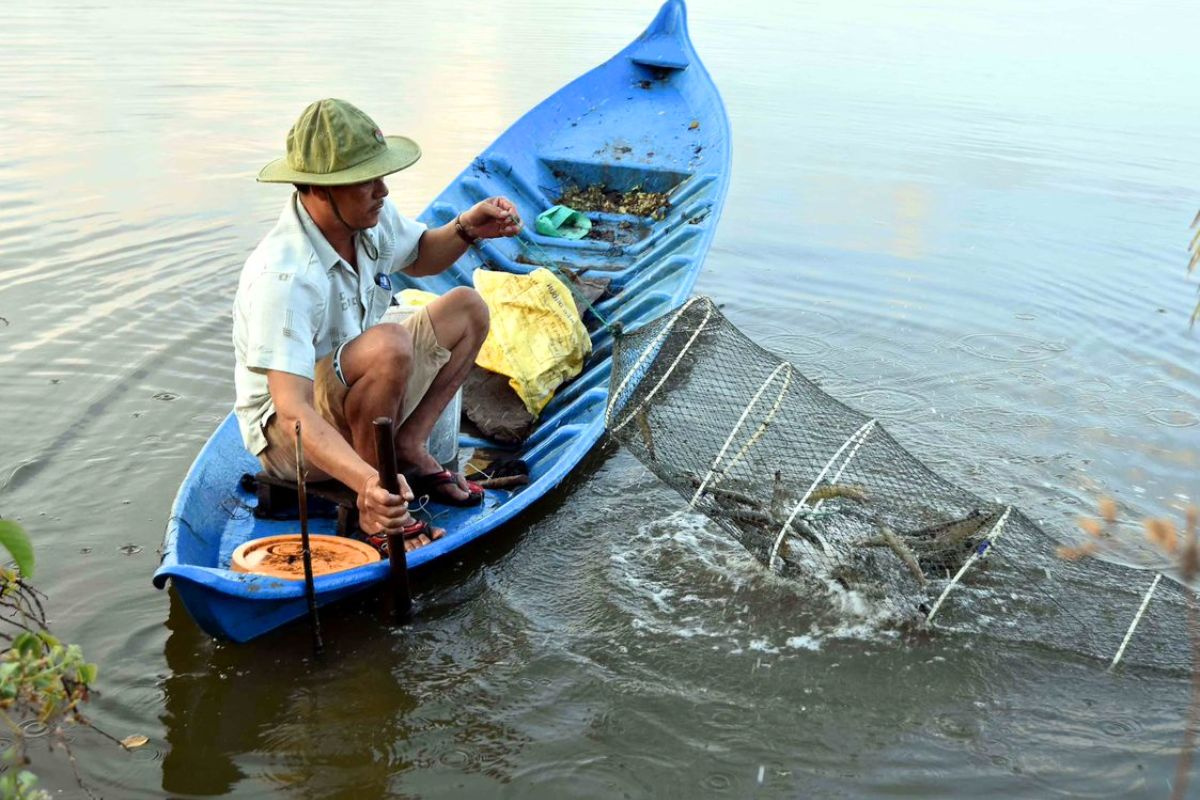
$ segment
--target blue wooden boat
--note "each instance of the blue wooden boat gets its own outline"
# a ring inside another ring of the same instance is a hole
[[[729,182],[731,135],[721,98],[688,38],[684,0],[668,0],[643,34],[607,62],[569,83],[523,116],[465,169],[418,218],[432,226],[447,223],[461,209],[495,194],[510,196],[524,220],[531,220],[555,202],[564,187],[602,184],[610,190],[669,192],[670,209],[662,219],[592,213],[594,232],[609,236],[572,241],[538,236],[529,225],[523,242],[497,239],[470,251],[450,271],[412,285],[440,293],[459,285],[469,285],[478,266],[524,273],[536,268],[528,254],[539,253],[562,265],[611,278],[613,296],[596,306],[601,315],[630,329],[681,304],[689,294],[713,237]],[[256,472],[260,465],[243,447],[234,415],[230,414],[205,444],[180,487],[167,526],[160,565],[152,580],[160,590],[170,581],[193,618],[208,634],[240,643],[307,614],[303,583],[236,573],[228,569],[233,549],[250,538],[296,532],[296,522],[259,519],[252,512],[257,497],[239,484],[243,474]],[[516,491],[489,490],[483,507],[436,509],[447,536],[408,555],[410,569],[433,563],[513,519],[557,485],[573,470],[603,434],[613,338],[603,326],[596,326],[592,354],[581,375],[561,389],[543,413],[535,431],[514,454],[530,466],[530,485]],[[317,601],[324,605],[386,580],[387,561],[316,578]],[[313,533],[334,533],[334,521],[316,519],[309,525]],[[488,446],[488,442],[465,438],[464,446]]]

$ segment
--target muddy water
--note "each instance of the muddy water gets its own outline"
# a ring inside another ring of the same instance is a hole
[[[103,666],[91,717],[114,735],[147,734],[150,746],[127,754],[84,729],[73,742],[86,783],[104,797],[295,795],[299,797],[446,796],[1162,796],[1168,789],[1188,686],[1173,670],[1108,672],[1064,643],[1020,646],[967,635],[906,641],[853,626],[812,630],[801,594],[766,575],[742,550],[679,507],[626,453],[603,448],[535,514],[423,583],[421,618],[402,633],[385,629],[364,606],[325,619],[330,657],[312,665],[303,628],[238,648],[202,636],[174,598],[149,587],[170,500],[196,451],[232,402],[229,308],[240,263],[277,214],[285,192],[252,183],[302,106],[318,96],[344,96],[426,146],[423,161],[390,184],[399,206],[414,213],[511,120],[555,88],[617,50],[651,18],[652,4],[617,3],[428,10],[395,5],[205,4],[6,4],[0,15],[0,473],[0,514],[20,518],[35,536],[54,628]],[[699,285],[757,340],[791,359],[838,397],[876,415],[935,468],[984,495],[1009,499],[1059,531],[1106,492],[1131,516],[1171,514],[1196,497],[1200,388],[1183,249],[1200,197],[1193,6],[1169,3],[1110,9],[1082,3],[987,2],[965,6],[885,2],[727,4],[698,0],[691,5],[693,38],[723,92],[736,133],[734,178],[721,228]],[[38,756],[47,786],[80,795],[64,758]]]

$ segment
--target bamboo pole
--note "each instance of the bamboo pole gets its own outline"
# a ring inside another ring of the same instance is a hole
[[[315,596],[315,590],[308,527],[304,459],[301,432],[301,424],[298,419],[295,426],[296,484],[298,499],[302,556],[304,571],[305,591],[310,627],[312,633],[314,654],[319,656],[323,650],[323,644]]]
[[[398,533],[387,533],[389,566],[389,584],[393,605],[393,615],[396,620],[404,620],[410,615],[412,607],[412,597],[408,574],[405,546],[403,535]],[[377,456],[381,486],[389,492],[396,495],[400,494],[396,463],[393,421],[390,417],[379,417],[374,420]]]

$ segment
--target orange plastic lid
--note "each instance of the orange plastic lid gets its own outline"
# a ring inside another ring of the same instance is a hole
[[[232,571],[291,580],[304,580],[304,572],[301,539],[299,533],[259,538],[246,542],[235,549],[231,561]],[[381,560],[379,552],[366,543],[344,537],[325,535],[309,535],[313,575],[318,576],[342,571]]]

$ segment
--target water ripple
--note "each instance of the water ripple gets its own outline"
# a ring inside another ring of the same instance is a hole
[[[1010,363],[1027,363],[1048,360],[1056,355],[1067,351],[1068,347],[1064,342],[1042,340],[1022,334],[1010,333],[980,333],[966,335],[958,340],[958,345],[967,353],[986,360]]]

